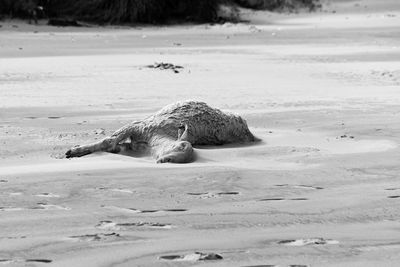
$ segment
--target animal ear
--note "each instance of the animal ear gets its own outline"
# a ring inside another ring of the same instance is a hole
[[[179,127],[178,132],[178,141],[188,141],[188,127],[186,123],[183,127],[183,125]]]

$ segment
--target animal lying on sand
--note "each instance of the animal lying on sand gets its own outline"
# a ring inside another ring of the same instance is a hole
[[[96,143],[73,147],[65,153],[67,158],[83,156],[95,152],[100,151],[116,153],[126,150],[136,150],[140,144],[146,144],[157,163],[173,162],[174,163],[186,163],[194,161],[194,152],[192,146],[201,145],[219,145],[233,143],[242,143],[253,142],[258,140],[250,131],[244,119],[237,115],[229,113],[225,113],[209,106],[205,102],[189,101],[179,102],[166,106],[155,114],[141,121],[135,121],[121,128],[108,137]]]

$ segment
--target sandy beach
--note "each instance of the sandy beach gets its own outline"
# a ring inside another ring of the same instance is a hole
[[[0,20],[0,265],[11,266],[349,266],[400,266],[400,2],[396,0],[360,0],[354,1],[324,0],[320,11],[288,14],[243,10],[243,18],[251,22],[234,24],[162,26],[57,28],[45,25],[30,25],[23,21]],[[246,120],[252,132],[263,141],[256,144],[195,148],[196,161],[189,164],[157,164],[152,157],[131,157],[117,154],[97,153],[82,158],[66,159],[63,154],[71,147],[103,138],[130,121],[143,119],[168,104],[187,99],[203,101],[222,110],[238,113]],[[182,66],[179,72],[145,67],[156,62],[167,62]],[[223,259],[201,260],[196,252],[219,254]]]

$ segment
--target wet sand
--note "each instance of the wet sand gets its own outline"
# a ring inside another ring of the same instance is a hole
[[[245,17],[251,20],[250,24],[196,25],[152,27],[56,28],[42,25],[35,26],[16,21],[0,21],[0,143],[0,263],[15,266],[288,266],[397,266],[400,259],[400,182],[399,177],[400,105],[400,4],[393,0],[381,1],[326,1],[323,10],[315,13],[279,14],[246,11]],[[62,156],[69,147],[102,138],[130,121],[144,118],[167,104],[184,99],[202,100],[212,106],[238,113],[246,119],[253,133],[263,141],[255,145],[196,148],[197,161],[190,164],[157,164],[151,157],[134,157],[104,153],[68,160]],[[146,68],[155,62],[169,62],[184,67],[178,71]]]

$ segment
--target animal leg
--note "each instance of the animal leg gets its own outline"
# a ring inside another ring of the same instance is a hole
[[[135,122],[125,126],[114,132],[111,136],[104,139],[98,142],[86,145],[78,146],[72,148],[65,153],[67,158],[75,157],[79,157],[93,153],[99,151],[117,153],[124,149],[126,150],[127,145],[122,143],[127,139],[137,136],[140,131],[140,122]]]
[[[72,148],[66,152],[66,157],[69,158],[75,157],[79,157],[100,151],[118,153],[120,149],[120,147],[119,146],[115,144],[115,140],[111,137],[108,137],[98,142],[86,145],[78,146]]]

